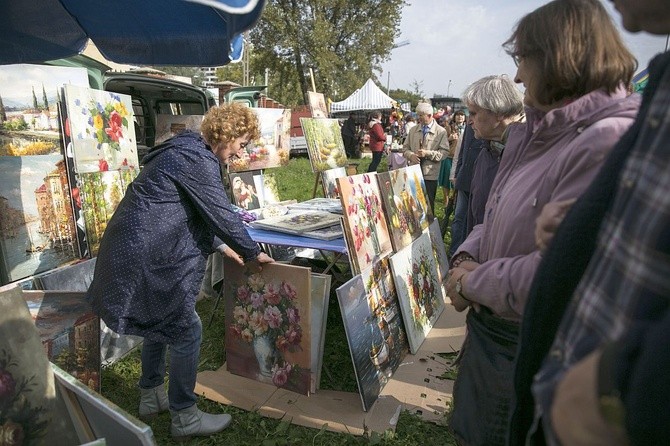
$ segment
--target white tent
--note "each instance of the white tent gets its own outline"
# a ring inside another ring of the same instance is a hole
[[[369,78],[364,85],[347,98],[341,101],[332,103],[330,109],[331,114],[346,113],[346,112],[366,110],[388,110],[397,102],[387,95]]]

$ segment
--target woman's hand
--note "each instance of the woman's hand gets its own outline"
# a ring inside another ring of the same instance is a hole
[[[576,199],[571,199],[567,200],[547,203],[543,208],[540,214],[536,220],[535,237],[536,245],[541,251],[545,251],[552,239],[558,227],[568,211]]]
[[[232,259],[241,266],[243,266],[244,262],[241,256],[234,251],[233,249],[226,245],[224,245],[220,250],[220,251],[223,255]]]
[[[262,270],[262,264],[272,263],[276,261],[273,259],[264,252],[260,252],[258,256],[252,261],[248,262],[247,267],[254,272],[258,272]]]

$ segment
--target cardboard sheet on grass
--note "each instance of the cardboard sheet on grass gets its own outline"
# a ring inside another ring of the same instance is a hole
[[[263,416],[287,420],[295,424],[319,429],[326,423],[328,430],[359,435],[395,429],[399,413],[404,410],[419,414],[425,421],[443,422],[447,404],[452,395],[453,381],[438,378],[447,370],[446,360],[435,354],[440,353],[449,353],[460,349],[465,335],[465,313],[457,313],[448,305],[416,354],[407,356],[384,388],[379,398],[368,413],[363,411],[359,393],[327,390],[320,390],[309,397],[228,373],[225,364],[216,371],[200,372],[197,377],[196,393],[215,401],[250,411],[256,411]]]

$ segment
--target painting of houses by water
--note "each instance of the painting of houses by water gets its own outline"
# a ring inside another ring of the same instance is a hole
[[[72,260],[79,258],[74,217],[70,202],[70,193],[63,156],[59,154],[30,156],[0,156],[0,254],[2,275],[0,279],[4,283],[16,280],[57,267]]]
[[[100,391],[100,320],[93,312],[82,292],[44,291],[24,291],[23,295],[39,333],[44,348],[49,360],[78,379],[93,390]]]
[[[25,64],[0,66],[0,156],[16,156],[60,153],[60,142],[57,103],[60,99],[60,89],[65,84],[88,86],[87,70],[83,68],[49,66]]]

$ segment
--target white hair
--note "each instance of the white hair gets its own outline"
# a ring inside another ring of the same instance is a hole
[[[512,81],[505,75],[493,75],[479,79],[466,88],[462,97],[463,102],[467,105],[473,105],[490,111],[497,115],[504,117],[512,117],[523,113],[523,95]]]

